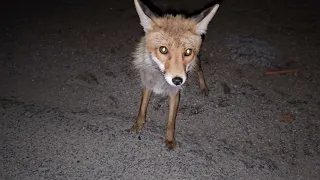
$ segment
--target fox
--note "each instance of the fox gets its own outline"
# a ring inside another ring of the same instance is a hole
[[[193,71],[197,73],[199,81],[200,91],[207,96],[209,91],[207,87],[199,60],[199,53],[203,38],[202,36],[206,34],[207,28],[209,23],[216,13],[220,5],[218,3],[206,9],[195,15],[188,17],[182,14],[169,14],[159,15],[153,12],[140,0],[134,0],[134,4],[142,26],[144,33],[137,45],[133,54],[133,66],[138,72],[140,76],[142,87],[142,92],[140,105],[137,118],[130,130],[132,133],[139,134],[144,126],[146,119],[148,105],[152,93],[160,95],[169,96],[169,110],[165,138],[165,146],[170,150],[176,149],[176,143],[174,135],[176,118],[179,106],[180,98],[180,92],[184,85],[187,79],[188,72]]]

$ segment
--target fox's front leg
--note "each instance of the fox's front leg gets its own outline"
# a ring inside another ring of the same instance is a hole
[[[165,142],[168,149],[174,149],[176,145],[174,137],[175,123],[176,118],[178,109],[180,96],[180,92],[175,93],[177,94],[170,95],[169,113],[169,115],[167,127]]]
[[[141,102],[137,119],[133,126],[132,125],[131,131],[135,133],[140,133],[142,129],[146,119],[147,108],[148,106],[151,94],[151,91],[148,89],[143,87],[142,92]]]
[[[196,70],[198,75],[199,81],[200,90],[203,95],[206,96],[209,94],[209,91],[205,82],[204,76],[203,73],[201,66],[200,61],[197,61]]]

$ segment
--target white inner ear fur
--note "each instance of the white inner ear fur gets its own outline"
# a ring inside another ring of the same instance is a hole
[[[140,19],[140,23],[142,26],[145,32],[146,32],[152,29],[152,21],[143,11],[138,1],[139,0],[134,0],[134,3],[138,14]]]
[[[209,23],[215,14],[219,7],[219,4],[216,4],[212,9],[210,13],[197,24],[196,33],[196,34],[201,35],[206,33],[207,27]]]

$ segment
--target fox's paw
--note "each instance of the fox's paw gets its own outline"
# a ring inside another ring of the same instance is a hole
[[[208,96],[209,94],[209,89],[206,87],[202,88],[200,88],[200,91],[203,96]]]
[[[138,124],[140,123],[135,122],[133,126],[132,126],[130,130],[131,132],[136,134],[140,133],[143,127],[143,124]]]
[[[166,146],[168,149],[169,150],[174,150],[176,146],[176,144],[175,140],[170,141],[168,140],[165,141]]]

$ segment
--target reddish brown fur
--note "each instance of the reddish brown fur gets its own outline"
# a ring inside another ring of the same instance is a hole
[[[181,76],[186,73],[186,67],[191,61],[195,59],[200,47],[201,43],[201,37],[195,33],[196,22],[191,19],[186,19],[180,15],[176,16],[168,15],[161,18],[154,19],[153,27],[152,30],[146,33],[146,41],[148,50],[154,54],[165,66],[165,72],[174,75],[179,75]],[[168,48],[168,54],[161,54],[158,50],[160,46],[164,46]],[[194,52],[189,56],[184,56],[185,51],[189,48]]]

